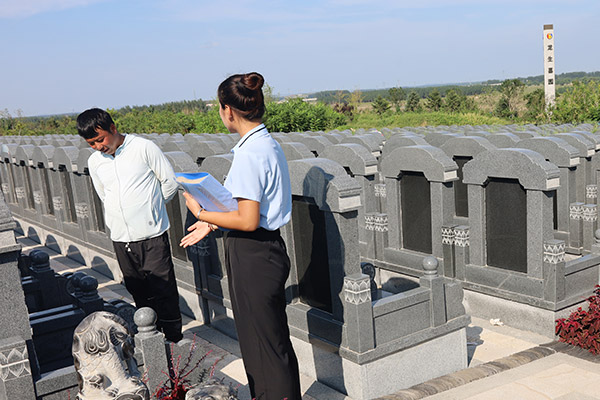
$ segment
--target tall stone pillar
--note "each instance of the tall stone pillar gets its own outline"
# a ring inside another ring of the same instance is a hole
[[[16,225],[5,202],[4,197],[0,194],[0,328],[0,381],[0,399],[30,399],[35,398],[35,393],[32,375],[37,374],[37,364],[35,360],[32,339],[24,293],[22,289],[18,266],[18,257],[20,253],[21,247],[15,240],[14,231]],[[33,370],[29,358],[29,354],[33,355]]]

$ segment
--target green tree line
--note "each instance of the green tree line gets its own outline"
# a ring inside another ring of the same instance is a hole
[[[526,123],[574,123],[600,121],[600,80],[590,79],[575,81],[558,91],[555,104],[548,107],[542,88],[527,85],[519,79],[508,79],[495,86],[493,91],[489,90],[478,95],[467,95],[460,86],[444,91],[436,86],[423,98],[416,89],[391,88],[371,100],[361,91],[337,92],[335,104],[328,104],[322,101],[314,104],[299,98],[278,103],[271,95],[266,105],[265,124],[271,132],[313,131],[346,128],[427,125]],[[200,100],[194,100],[150,106],[127,107],[109,110],[121,132],[134,133],[206,133],[225,132],[225,128],[220,119],[217,106],[211,106]],[[0,112],[0,135],[76,134],[76,115],[64,115],[45,117],[24,117],[19,113],[15,116],[5,110]]]
[[[411,87],[410,91],[416,93],[420,98],[424,99],[428,97],[432,91],[437,90],[441,96],[445,96],[450,90],[459,91],[466,96],[474,96],[483,94],[493,91],[501,91],[502,80],[489,80],[481,83],[443,85],[416,87]],[[582,82],[593,81],[600,81],[600,71],[596,72],[573,72],[557,74],[555,78],[559,93],[565,90],[562,86],[572,84],[576,81]],[[340,97],[350,96],[351,92],[347,90],[331,90],[312,93],[306,96],[311,97],[326,103],[340,103]],[[378,96],[386,97],[389,89],[362,90],[363,100],[366,102],[373,102]],[[526,86],[544,85],[544,75],[539,75],[522,78],[516,78]]]

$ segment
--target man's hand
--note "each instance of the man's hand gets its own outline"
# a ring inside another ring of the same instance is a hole
[[[198,221],[188,228],[191,233],[188,234],[181,239],[180,246],[184,248],[193,245],[197,243],[205,237],[212,231],[208,223],[202,221]]]

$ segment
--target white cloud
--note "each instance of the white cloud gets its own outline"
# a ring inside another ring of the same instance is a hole
[[[108,0],[2,0],[0,3],[0,18],[17,18],[28,17],[37,14],[54,11],[67,9],[77,7],[81,7],[100,2],[106,1]]]

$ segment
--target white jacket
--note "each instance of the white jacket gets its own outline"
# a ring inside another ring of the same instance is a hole
[[[104,205],[105,222],[109,229],[111,240],[119,242],[132,242],[159,236],[170,227],[165,205],[177,192],[178,187],[172,167],[158,146],[151,141],[134,135],[128,134],[113,156],[97,151],[88,158],[88,168],[94,187]]]

